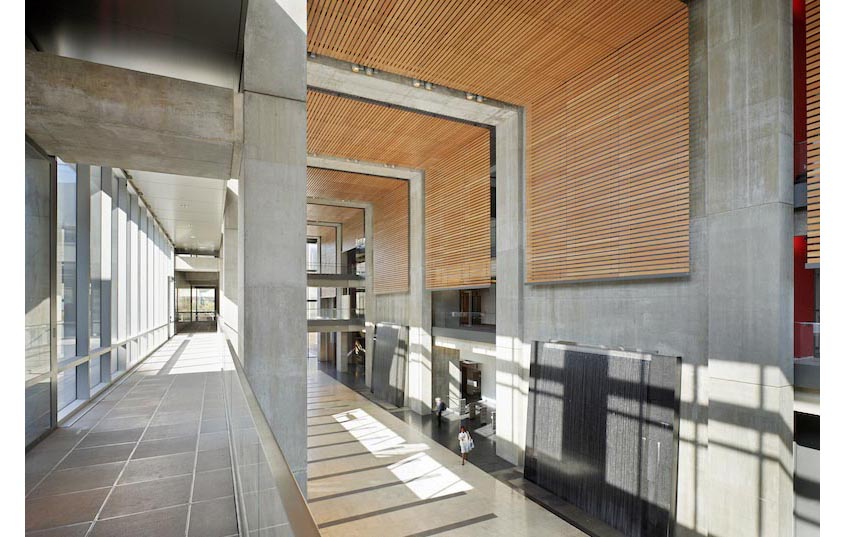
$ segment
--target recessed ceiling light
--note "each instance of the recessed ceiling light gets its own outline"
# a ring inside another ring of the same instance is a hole
[[[425,89],[431,91],[433,88],[433,84],[430,82],[425,82]]]
[[[352,66],[351,68],[353,72],[357,72],[356,73],[361,71],[361,66],[360,66],[357,64],[352,64]]]
[[[476,97],[476,101],[480,103],[481,101],[482,103],[484,99],[485,98],[480,95],[477,95]]]
[[[413,87],[419,88],[422,84],[420,80],[416,79],[413,79],[412,83]]]
[[[467,100],[471,100],[475,99],[475,95],[473,93],[467,92],[466,93],[466,98]]]
[[[315,58],[317,57],[316,53],[312,52],[309,52],[309,57],[311,58]]]
[[[366,67],[365,70],[365,74],[368,76],[372,76],[374,72],[374,69],[370,67]]]

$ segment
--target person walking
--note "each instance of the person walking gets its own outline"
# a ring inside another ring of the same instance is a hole
[[[438,426],[441,426],[442,414],[446,409],[447,408],[445,403],[441,400],[437,406],[437,410]]]
[[[458,439],[461,453],[462,461],[462,465],[464,465],[466,461],[469,451],[474,448],[474,443],[471,436],[465,426],[461,425],[459,430]]]

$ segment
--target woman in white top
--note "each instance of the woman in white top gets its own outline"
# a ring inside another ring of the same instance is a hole
[[[467,458],[467,454],[472,448],[472,439],[469,433],[465,427],[462,424],[460,427],[460,431],[458,435],[458,439],[461,452],[462,460],[462,465],[464,465]]]

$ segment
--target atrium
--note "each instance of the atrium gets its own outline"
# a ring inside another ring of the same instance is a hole
[[[820,531],[820,0],[90,0],[27,0],[25,67],[25,365],[26,536],[554,536],[649,537],[817,536]]]

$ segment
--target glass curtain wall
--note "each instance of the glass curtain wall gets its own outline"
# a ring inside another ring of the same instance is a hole
[[[48,398],[52,382],[56,385],[56,404],[47,403],[47,429],[103,389],[165,341],[168,336],[168,279],[173,277],[173,247],[152,214],[123,175],[107,167],[67,163],[55,159],[55,175],[46,181],[48,206],[50,181],[55,181],[55,223],[47,226],[46,230],[55,229],[55,272],[53,278],[56,290],[47,292],[47,330],[40,330],[27,324],[27,363],[27,444],[43,433],[44,398],[29,404],[29,393],[38,380],[46,382]],[[55,305],[55,366],[50,366],[49,317],[51,304]],[[40,208],[30,206],[38,201],[35,196],[27,195],[27,213]],[[30,296],[35,300],[37,292],[27,286],[28,312]],[[27,258],[27,271],[36,262]],[[52,160],[44,157],[48,173]],[[44,312],[39,310],[39,319],[44,322]],[[27,188],[30,183],[28,166]]]

